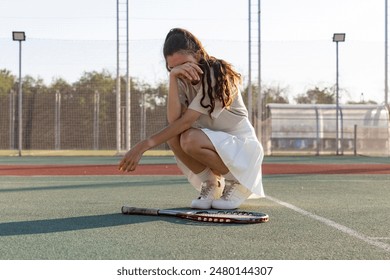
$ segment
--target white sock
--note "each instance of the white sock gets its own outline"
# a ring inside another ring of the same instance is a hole
[[[209,167],[206,167],[203,171],[197,174],[196,175],[200,178],[202,182],[209,181],[216,181],[217,179],[217,177],[212,171]]]
[[[238,181],[230,171],[229,172],[223,175],[222,175],[226,180],[233,181]]]

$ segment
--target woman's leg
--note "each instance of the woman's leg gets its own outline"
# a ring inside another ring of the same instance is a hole
[[[176,136],[178,137],[171,138],[168,142],[168,144],[176,157],[184,164],[195,174],[197,174],[203,171],[206,167],[205,165],[199,162],[195,159],[189,155],[184,152],[181,146],[180,140],[180,136]]]
[[[183,162],[197,175],[197,172],[190,168],[190,164],[192,164],[192,168],[196,167],[203,168],[210,168],[215,175],[225,177],[226,184],[221,197],[220,194],[221,188],[215,187],[212,190],[211,195],[208,193],[202,196],[203,188],[202,189],[201,195],[197,200],[193,200],[191,207],[194,208],[208,209],[212,207],[218,209],[233,209],[237,208],[248,198],[251,193],[248,189],[240,184],[229,171],[216,151],[215,147],[207,136],[202,130],[191,128],[183,133],[180,137],[180,139],[176,139],[176,145],[180,143],[180,147],[177,149],[188,163]]]
[[[191,128],[186,131],[181,135],[180,139],[180,143],[182,151],[190,158],[195,161],[199,164],[205,167],[209,167],[215,174],[219,175],[228,173],[229,171],[216,151],[215,147],[207,136],[203,131],[199,129]]]

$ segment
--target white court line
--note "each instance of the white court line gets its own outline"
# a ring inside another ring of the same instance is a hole
[[[376,240],[345,226],[337,223],[333,221],[317,215],[307,211],[288,203],[266,195],[266,198],[276,203],[286,207],[290,209],[303,215],[321,222],[340,231],[363,241],[368,244],[372,245],[378,248],[385,250],[386,252],[390,252],[390,245]]]
[[[390,237],[369,237],[370,239],[375,240],[390,240]]]

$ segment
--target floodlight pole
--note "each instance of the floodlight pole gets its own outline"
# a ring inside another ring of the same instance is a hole
[[[259,134],[260,132],[260,141],[263,146],[265,142],[265,137],[263,129],[263,107],[266,100],[263,101],[261,82],[262,82],[261,63],[262,63],[261,58],[261,0],[258,0],[258,86],[257,107],[258,115],[257,130]]]
[[[19,75],[18,96],[18,148],[18,152],[19,156],[22,156],[22,123],[23,125],[22,118],[22,67],[22,41],[25,41],[26,37],[25,36],[25,32],[15,32],[15,31],[11,34],[13,34],[13,40],[19,42]]]
[[[22,156],[22,74],[21,70],[22,64],[21,66],[22,48],[22,44],[20,40],[19,43],[19,81],[18,96],[19,100],[18,105],[18,118],[19,122],[18,129],[19,136],[18,140],[19,156]]]
[[[248,31],[248,37],[249,35],[248,42],[248,68],[249,66],[248,73],[248,102],[248,116],[249,120],[253,125],[252,112],[252,21],[252,15],[251,17],[252,11],[252,4],[251,0],[249,0],[248,3]]]
[[[345,33],[335,33],[333,37],[333,40],[336,44],[336,155],[340,155],[339,138],[339,63],[338,44],[340,42],[344,42],[345,40]]]
[[[252,6],[252,2],[253,1],[249,0],[248,3],[249,10],[248,11],[248,61],[248,115],[249,119],[255,128],[260,142],[263,143],[264,135],[262,129],[262,122],[263,108],[261,92],[261,0],[257,0],[257,25],[255,29],[252,26],[252,9],[256,7],[256,5]],[[253,100],[252,79],[252,66],[253,60],[252,53],[254,50],[252,44],[254,43],[252,40],[253,32],[256,28],[257,31],[257,67],[258,75],[257,79],[258,87],[257,99],[256,106],[257,104],[256,110],[254,115],[253,112],[253,108],[252,104]]]
[[[126,118],[125,122],[126,126],[126,135],[125,139],[126,145],[126,150],[130,150],[131,146],[131,103],[130,82],[131,82],[129,68],[130,64],[129,49],[130,45],[129,44],[129,0],[127,0],[126,3],[126,91],[125,95],[126,111],[126,115],[125,113]]]
[[[338,41],[336,41],[336,155],[339,155],[339,70],[338,72],[339,67],[338,50]]]
[[[119,153],[122,145],[121,140],[121,90],[120,69],[120,26],[119,22],[120,18],[119,19],[120,13],[120,5],[119,0],[117,0],[117,63],[116,84],[116,91],[115,89],[116,97],[116,148],[118,155]]]
[[[384,100],[385,106],[389,106],[388,95],[388,0],[385,0],[385,96]]]

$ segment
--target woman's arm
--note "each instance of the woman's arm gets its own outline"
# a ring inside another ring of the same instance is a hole
[[[180,64],[173,67],[170,72],[167,113],[169,125],[149,138],[139,142],[131,149],[126,153],[119,165],[119,169],[123,171],[134,171],[144,152],[163,143],[189,129],[194,122],[198,119],[201,113],[193,110],[186,110],[182,116],[182,109],[178,94],[178,83],[177,79],[180,77],[192,81],[201,79],[199,75],[203,73],[199,66],[192,62],[185,62],[187,63]]]
[[[131,149],[127,152],[122,160],[119,165],[119,170],[126,171],[134,171],[136,167],[144,152],[148,150],[161,144],[166,142],[173,137],[180,134],[191,127],[191,126],[198,118],[202,114],[194,110],[188,109],[181,118],[179,118],[171,123],[166,127],[159,132],[144,140],[139,142]]]
[[[180,118],[182,113],[182,105],[180,102],[179,96],[178,81],[176,76],[170,73],[169,80],[168,103],[167,104],[167,119],[169,124],[176,120]]]
[[[171,123],[181,117],[186,108],[182,108],[182,104],[180,102],[179,96],[178,77],[192,82],[200,80],[200,76],[203,72],[200,67],[196,64],[192,62],[187,62],[176,66],[171,69],[169,77],[169,87],[168,96],[167,113],[168,123]]]

